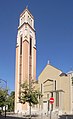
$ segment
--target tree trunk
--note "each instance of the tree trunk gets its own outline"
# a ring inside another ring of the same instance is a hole
[[[5,119],[6,117],[6,104],[5,106]]]
[[[31,119],[31,101],[29,104],[30,108],[29,106],[29,117],[30,115],[29,119]]]

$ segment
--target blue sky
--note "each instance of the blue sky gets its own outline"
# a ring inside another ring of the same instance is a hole
[[[16,41],[17,31],[19,16],[28,4],[28,8],[34,17],[35,19],[36,38],[37,42],[37,78],[38,76],[46,65],[49,59],[51,63],[51,64],[56,67],[60,69],[65,72],[69,72],[68,71],[73,69],[73,0],[0,0],[0,78],[6,80],[7,80],[10,91],[13,90],[14,90],[15,84],[15,53]]]

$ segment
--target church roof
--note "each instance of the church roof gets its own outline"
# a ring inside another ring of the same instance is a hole
[[[58,76],[67,76],[67,74],[63,72]]]
[[[55,76],[59,76],[62,72],[61,70],[49,64],[47,64],[40,74],[39,77],[43,75],[48,75],[53,76],[51,75]]]
[[[31,13],[28,9],[27,6],[22,13],[20,15],[21,18],[22,16],[27,10],[28,14],[30,14],[30,15],[34,20],[34,18]]]

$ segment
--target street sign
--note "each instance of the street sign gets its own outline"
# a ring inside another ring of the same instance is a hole
[[[52,96],[49,100],[52,105],[54,102],[54,98]]]

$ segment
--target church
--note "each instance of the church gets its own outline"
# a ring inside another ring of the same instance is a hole
[[[56,112],[59,114],[63,114],[67,113],[68,114],[72,114],[73,112],[73,71],[71,72],[65,73],[59,69],[55,67],[48,63],[41,73],[38,78],[38,82],[36,85],[37,90],[39,90],[42,94],[43,96],[39,98],[39,104],[35,107],[37,108],[32,109],[33,111],[36,110],[36,113],[41,114],[41,113],[46,114],[47,114],[51,111],[50,110],[54,113]],[[19,23],[17,35],[16,51],[16,55],[15,78],[15,113],[23,113],[28,112],[29,108],[29,106],[26,102],[26,104],[23,104],[19,103],[19,99],[21,87],[19,86],[26,81],[26,79],[29,84],[31,80],[36,81],[36,40],[35,33],[34,22],[34,18],[28,9],[26,8],[21,14],[19,19]],[[51,96],[52,97],[54,98],[54,103],[52,104],[51,105],[49,100]]]

